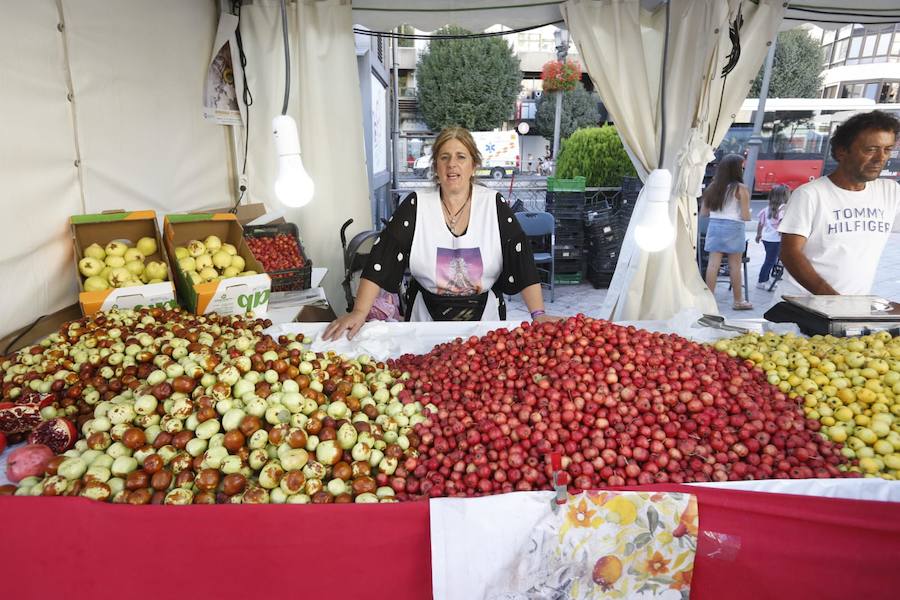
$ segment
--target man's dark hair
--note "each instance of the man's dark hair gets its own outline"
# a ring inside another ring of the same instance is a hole
[[[838,126],[832,135],[830,152],[833,158],[837,160],[836,150],[841,149],[848,150],[858,135],[866,130],[870,130],[891,132],[896,136],[900,135],[900,121],[890,113],[876,110],[870,112],[856,114]]]

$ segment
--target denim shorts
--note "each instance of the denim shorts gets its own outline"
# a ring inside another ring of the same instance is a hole
[[[744,222],[727,219],[723,219],[711,218],[707,229],[704,250],[707,252],[715,252],[727,254],[742,253],[744,252],[746,238]]]

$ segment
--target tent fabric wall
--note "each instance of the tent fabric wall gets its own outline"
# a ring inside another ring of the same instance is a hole
[[[3,0],[1,8],[6,17],[0,21],[0,78],[4,90],[0,97],[0,114],[4,115],[0,140],[0,171],[3,183],[0,187],[0,210],[3,216],[0,226],[0,280],[4,288],[0,301],[0,336],[40,316],[71,302],[76,285],[70,251],[71,243],[65,218],[83,210],[75,161],[77,157],[72,126],[72,106],[67,100],[65,53],[56,3],[51,1],[25,3]]]
[[[214,1],[122,0],[113,6],[101,0],[35,0],[31,2],[0,0],[5,17],[0,25],[0,79],[4,84],[0,110],[4,116],[4,130],[0,140],[0,164],[3,174],[0,208],[4,216],[0,238],[0,279],[7,288],[0,303],[0,336],[76,301],[77,287],[68,219],[71,215],[115,209],[155,208],[160,214],[220,206],[233,202],[228,174],[230,163],[226,128],[202,120],[203,83],[215,33],[217,9]]]
[[[316,185],[314,199],[306,207],[287,210],[287,218],[299,225],[306,251],[317,267],[327,267],[330,272],[322,284],[335,310],[344,307],[342,288],[343,264],[339,233],[343,221],[354,218],[353,232],[372,228],[371,205],[366,166],[361,97],[349,0],[307,0],[287,5],[291,48],[291,89],[288,113],[297,120],[303,163]],[[250,112],[250,136],[248,156],[249,196],[252,201],[261,201],[274,208],[279,206],[272,189],[278,170],[270,122],[283,108],[284,62],[279,3],[273,0],[263,0],[242,8],[241,29],[248,61],[246,77],[255,97]]]
[[[104,0],[37,0],[28,3],[0,0],[7,16],[0,25],[0,79],[5,83],[0,108],[6,117],[0,143],[0,164],[4,174],[0,203],[4,216],[0,238],[0,281],[13,283],[0,302],[0,336],[76,301],[77,288],[68,219],[71,215],[115,209],[153,209],[162,214],[227,206],[234,202],[231,129],[202,119],[203,86],[218,21],[218,3],[211,0],[120,1],[113,10]],[[339,225],[351,216],[361,230],[372,226],[366,174],[359,89],[349,0],[290,4],[291,34],[293,46],[291,112],[298,120],[305,163],[318,188],[311,206],[288,213],[287,218],[300,225],[307,251],[317,266],[329,267],[326,290],[335,305],[342,305]],[[277,209],[272,191],[276,166],[270,120],[281,108],[284,72],[278,2],[268,1],[245,7],[243,27],[249,63],[248,77],[255,100],[251,113],[248,201],[261,201]]]
[[[762,0],[757,4],[730,0],[726,2],[674,0],[670,3],[669,46],[666,68],[666,128],[664,162],[659,164],[662,136],[661,106],[662,46],[666,24],[664,5],[651,12],[644,10],[639,0],[569,1],[562,7],[564,16],[600,94],[604,99],[639,172],[644,175],[655,168],[667,168],[674,174],[674,201],[675,244],[652,255],[638,249],[631,233],[644,208],[643,193],[638,201],[601,316],[617,320],[667,319],[687,307],[717,314],[716,302],[701,278],[695,262],[696,199],[703,169],[710,158],[712,147],[721,140],[763,59],[767,42],[777,31],[785,8],[779,1]],[[719,73],[731,50],[728,29],[741,9],[744,21],[741,35],[741,55],[737,67],[724,81]]]

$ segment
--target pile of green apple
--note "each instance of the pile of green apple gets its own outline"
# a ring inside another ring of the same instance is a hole
[[[256,271],[246,269],[245,259],[237,253],[237,249],[234,245],[222,242],[220,238],[214,235],[209,235],[204,241],[192,240],[185,246],[175,247],[175,254],[179,267],[193,284],[198,284],[236,277],[256,275]]]
[[[166,263],[162,261],[145,262],[147,257],[157,253],[157,243],[153,237],[143,237],[132,247],[121,241],[114,240],[103,246],[93,243],[84,249],[84,256],[78,263],[79,271],[84,278],[83,287],[86,292],[101,291],[113,288],[122,288],[163,282],[168,280],[168,269]]]

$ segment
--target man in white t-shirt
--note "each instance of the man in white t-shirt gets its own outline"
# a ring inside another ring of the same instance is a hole
[[[779,229],[782,235],[780,256],[787,272],[781,293],[788,295],[814,294],[819,295],[866,295],[870,293],[881,254],[891,233],[900,204],[900,184],[891,180],[878,178],[887,161],[900,133],[900,120],[885,112],[873,111],[853,116],[835,130],[831,143],[831,154],[838,162],[838,168],[829,175],[799,187],[792,194]]]

